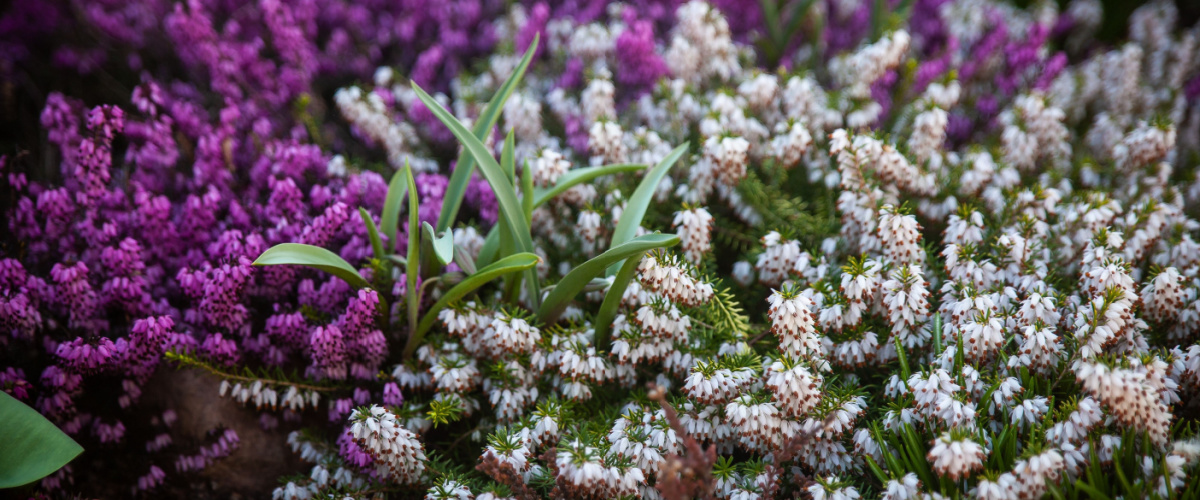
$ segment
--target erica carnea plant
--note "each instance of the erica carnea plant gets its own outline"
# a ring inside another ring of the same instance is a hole
[[[1113,45],[1094,40],[1105,10],[1097,0],[1015,6],[990,0],[840,1],[444,2],[436,5],[330,0],[249,3],[148,1],[68,5],[18,1],[0,17],[7,122],[22,126],[0,136],[0,206],[6,222],[0,253],[0,444],[24,435],[18,446],[0,447],[0,485],[37,497],[271,496],[276,499],[799,498],[1192,498],[1199,495],[1200,227],[1200,33],[1172,2],[1157,0],[1138,7],[1128,19],[1128,39]]]

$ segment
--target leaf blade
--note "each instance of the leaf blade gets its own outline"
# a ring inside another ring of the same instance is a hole
[[[368,230],[368,235],[375,257],[381,260],[387,256],[377,227],[372,217],[365,208],[360,207],[359,212],[362,219]]]
[[[561,176],[556,184],[549,188],[534,190],[534,206],[540,206],[578,184],[584,183],[605,175],[644,170],[647,166],[639,164],[615,164],[605,166],[587,167],[568,171]]]
[[[528,50],[510,76],[501,86],[476,121],[472,132],[477,139],[482,141],[496,124],[504,104],[511,95],[526,71],[538,47],[540,32],[534,38]],[[437,227],[439,232],[447,230],[457,216],[469,181],[474,168],[473,158],[467,157],[460,159],[447,185],[441,213],[439,215]]]
[[[369,288],[369,283],[360,275],[356,269],[338,255],[324,248],[300,243],[283,243],[274,246],[264,252],[252,263],[256,266],[279,265],[300,265],[326,272],[339,278],[356,288]]]
[[[389,248],[393,253],[396,249],[399,219],[399,213],[408,188],[402,169],[398,169],[393,175],[390,181],[381,218],[381,225],[383,232],[389,239]]]
[[[69,436],[35,410],[0,390],[0,443],[4,443],[3,450],[0,454],[0,488],[10,488],[24,485],[52,474],[81,454],[84,449]]]
[[[633,239],[657,188],[662,179],[669,170],[683,155],[690,145],[686,142],[673,150],[652,169],[648,172],[627,202],[620,219],[615,229],[609,247],[613,248]],[[610,275],[617,273],[618,263],[613,263],[606,272]]]
[[[679,243],[679,236],[672,234],[655,233],[641,236],[616,246],[578,266],[561,279],[543,302],[538,312],[539,319],[546,325],[554,322],[574,297],[595,277],[601,274],[609,266],[652,249],[669,247]]]

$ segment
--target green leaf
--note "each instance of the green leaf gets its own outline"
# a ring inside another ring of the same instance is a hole
[[[510,273],[522,271],[534,268],[541,259],[537,255],[530,253],[520,253],[502,259],[477,271],[450,289],[429,309],[421,320],[415,334],[410,336],[405,348],[404,356],[408,359],[419,345],[422,338],[434,324],[437,319],[438,313],[448,305],[461,298],[496,278]]]
[[[657,165],[647,173],[642,181],[628,200],[613,234],[609,247],[614,248],[633,239],[650,204],[660,182],[670,168],[687,151],[688,143],[684,143],[673,150]],[[613,262],[606,271],[609,276],[616,273],[619,267],[618,262]]]
[[[472,132],[474,137],[482,142],[495,125],[508,98],[509,98],[526,71],[538,47],[540,32],[534,38],[527,51],[508,79],[503,83],[474,124]],[[460,207],[472,173],[474,169],[473,159],[469,154],[460,158],[447,186],[442,207],[437,226],[438,231],[444,231],[451,227]]]
[[[886,485],[888,481],[888,477],[869,454],[864,454],[864,457],[867,463],[869,468],[876,477],[882,484]]]
[[[465,274],[470,275],[475,274],[477,269],[475,261],[469,254],[467,248],[456,246],[454,249],[454,261]]]
[[[531,224],[532,218],[532,212],[534,208],[534,187],[532,169],[526,160],[522,174],[522,203],[524,212],[527,222]]]
[[[548,325],[554,323],[569,303],[592,279],[602,274],[608,266],[652,249],[669,247],[679,243],[678,235],[655,233],[641,236],[611,248],[597,257],[591,259],[569,272],[554,288],[546,298],[538,312],[538,317],[541,322]]]
[[[278,265],[301,265],[326,272],[339,278],[356,288],[369,288],[369,283],[358,273],[356,269],[338,255],[326,249],[311,245],[296,243],[283,243],[274,246],[263,253],[252,264],[257,266]]]
[[[445,266],[454,259],[455,251],[453,233],[449,231],[444,232],[440,238],[434,234],[434,228],[427,222],[422,222],[422,228],[425,235],[431,243],[438,261],[441,265]]]
[[[405,294],[407,301],[409,336],[411,340],[417,324],[420,300],[420,291],[417,286],[420,269],[419,258],[420,253],[419,248],[420,239],[418,231],[419,209],[419,203],[414,175],[410,163],[406,161],[404,169],[407,184],[412,195],[408,197],[409,221],[408,228],[406,261],[412,265],[406,267],[406,285]]]
[[[35,410],[0,390],[0,467],[0,488],[10,488],[25,485],[54,473],[82,453],[83,448],[51,422]]]
[[[910,376],[910,371],[905,350],[898,337],[894,337],[893,339],[895,347],[902,370],[903,381],[907,384]]]
[[[493,226],[487,235],[481,248],[477,262],[477,265],[484,266],[494,261],[500,246],[499,229],[499,224]]]
[[[1090,498],[1095,499],[1110,500],[1110,497],[1089,484],[1082,481],[1078,481],[1074,483],[1075,488],[1081,490],[1089,496]]]
[[[602,176],[645,169],[645,165],[635,164],[618,164],[605,166],[589,167],[568,171],[559,180],[553,187],[547,189],[539,188],[534,188],[534,208],[542,205],[576,185],[584,183]],[[485,265],[495,258],[499,243],[498,234],[499,224],[493,226],[487,235],[478,259],[478,264]]]
[[[408,187],[402,169],[398,169],[393,175],[390,181],[382,214],[381,223],[383,232],[389,239],[389,247],[392,252],[396,251],[399,214]]]
[[[570,170],[561,176],[556,184],[549,188],[539,188],[534,190],[535,206],[540,206],[578,184],[585,183],[602,176],[635,171],[644,170],[647,166],[639,164],[616,164],[612,165],[589,167]]]
[[[613,281],[593,322],[595,333],[595,344],[600,352],[608,351],[608,344],[612,323],[620,307],[625,292],[629,284],[636,275],[637,268],[641,261],[643,253],[627,259],[615,276]]]
[[[359,213],[367,228],[369,239],[371,243],[374,255],[379,259],[384,259],[387,254],[384,250],[384,246],[380,237],[378,229],[373,219],[365,208],[359,207]]]
[[[529,226],[522,207],[516,195],[516,191],[509,178],[483,143],[469,132],[456,118],[430,96],[414,82],[412,87],[420,100],[446,125],[462,144],[466,153],[478,163],[481,172],[495,193],[500,209],[500,214],[508,226],[518,251],[532,253],[533,247]],[[536,278],[531,284],[530,302],[535,308],[538,301]]]

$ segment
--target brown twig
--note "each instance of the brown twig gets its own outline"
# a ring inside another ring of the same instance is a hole
[[[521,476],[510,463],[499,460],[491,451],[484,453],[475,469],[487,475],[496,481],[509,487],[512,496],[518,500],[543,500],[540,495],[526,484]]]
[[[682,456],[672,453],[665,458],[655,486],[666,500],[680,500],[697,498],[712,499],[715,483],[712,472],[716,459],[716,446],[711,444],[707,449],[702,448],[699,442],[688,433],[679,420],[676,410],[665,399],[666,391],[652,382],[649,386],[649,398],[658,402],[663,409],[667,422],[681,440],[687,456]]]

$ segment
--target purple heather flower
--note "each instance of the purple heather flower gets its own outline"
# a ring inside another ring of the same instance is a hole
[[[669,73],[666,63],[655,51],[655,41],[652,22],[636,19],[634,9],[625,8],[627,27],[616,40],[617,66],[616,81],[634,90],[627,98],[635,99],[642,94],[650,91],[658,80]]]

